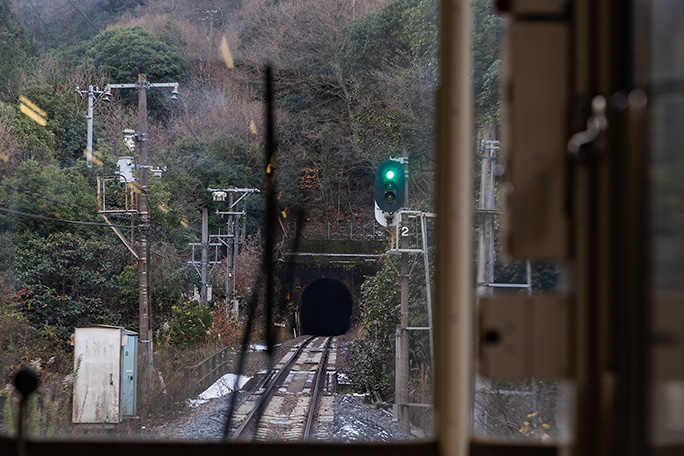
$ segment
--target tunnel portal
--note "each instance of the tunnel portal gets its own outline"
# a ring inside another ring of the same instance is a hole
[[[324,278],[313,281],[302,293],[301,316],[302,334],[329,336],[335,336],[343,334],[350,329],[353,303],[350,293],[342,283],[334,279]]]

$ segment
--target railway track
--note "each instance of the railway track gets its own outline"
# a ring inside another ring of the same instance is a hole
[[[332,421],[334,382],[335,370],[327,368],[336,364],[336,340],[332,337],[311,337],[292,349],[281,360],[267,377],[256,387],[252,397],[239,407],[235,415],[235,421],[240,424],[233,431],[234,439],[239,440],[253,439],[260,440],[300,441],[325,437],[327,427]]]

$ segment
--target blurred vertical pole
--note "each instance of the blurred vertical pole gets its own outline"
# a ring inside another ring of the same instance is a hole
[[[438,152],[437,156],[438,242],[437,258],[436,383],[437,440],[440,455],[463,456],[468,454],[473,371],[473,304],[471,272],[472,250],[472,159],[473,117],[471,64],[471,9],[469,0],[442,0],[441,5],[440,49],[441,63],[441,84],[438,97]]]
[[[490,122],[485,125],[481,148],[482,156],[482,162],[481,167],[479,229],[477,280],[477,293],[478,297],[491,296],[492,290],[489,284],[494,283],[494,225],[496,205],[495,200],[494,169],[496,162],[496,152],[494,127]]]
[[[273,316],[275,273],[274,261],[275,233],[277,223],[275,189],[276,175],[275,152],[276,148],[274,126],[273,104],[274,100],[273,87],[273,70],[269,63],[265,69],[265,100],[266,116],[265,162],[266,166],[265,172],[266,234],[264,261],[264,270],[266,282],[265,298],[266,304],[265,315],[266,339],[269,355],[273,355],[273,347],[275,343],[275,335],[273,327]]]

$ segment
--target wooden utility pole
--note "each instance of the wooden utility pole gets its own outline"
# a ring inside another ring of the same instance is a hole
[[[495,181],[496,152],[499,147],[495,137],[495,130],[493,124],[486,124],[481,145],[482,156],[480,190],[479,221],[479,232],[477,278],[477,293],[480,297],[492,295],[492,289],[490,285],[494,282],[494,223],[496,215]]]
[[[140,217],[139,250],[139,260],[138,264],[139,276],[139,282],[140,356],[142,360],[147,362],[148,366],[152,366],[152,345],[151,322],[149,265],[150,251],[149,237],[150,225],[149,202],[149,173],[150,165],[147,136],[148,125],[147,116],[147,82],[145,74],[139,74],[136,85],[138,92],[138,122],[136,130],[139,153],[139,175],[140,193],[138,201],[138,208]]]
[[[495,138],[495,130],[493,125],[489,123],[485,126],[480,144],[481,158],[480,198],[478,210],[476,212],[478,219],[478,255],[476,279],[478,297],[487,297],[493,295],[494,271],[494,247],[496,210],[495,187],[495,177],[496,155],[499,145]],[[492,386],[485,380],[477,376],[475,386],[475,399],[473,403],[473,416],[483,417],[487,415],[489,397],[486,392]],[[474,431],[487,433],[486,420],[475,419],[475,426],[484,426]]]
[[[400,244],[401,255],[400,278],[400,325],[398,330],[397,349],[398,355],[397,371],[395,375],[396,399],[400,430],[407,435],[410,433],[409,404],[408,386],[409,382],[409,337],[408,333],[409,297],[409,254],[405,251],[409,248],[408,225],[408,214],[401,214],[396,229],[400,230],[401,239]],[[405,193],[404,206],[408,207],[409,199],[407,161],[406,150],[404,149],[403,156],[405,180]]]
[[[227,314],[230,314],[232,310],[232,303],[234,296],[233,290],[235,289],[234,280],[234,270],[235,242],[237,234],[235,227],[238,223],[234,223],[234,215],[229,213],[227,224],[227,234],[233,236],[232,240],[228,237],[226,245],[227,254],[226,263],[226,288],[225,292],[226,300],[226,308]],[[231,212],[234,204],[234,195],[231,191],[229,194],[229,207]]]
[[[400,295],[401,299],[400,314],[400,332],[399,365],[400,369],[397,375],[397,403],[399,407],[399,420],[400,430],[408,436],[410,429],[408,400],[409,398],[408,390],[409,376],[409,350],[408,321],[409,281],[409,264],[408,253],[402,251],[401,256],[400,279]],[[407,226],[408,218],[407,214],[402,216],[396,229],[401,230],[400,234],[401,238],[401,250],[408,249],[408,233],[401,228]]]
[[[215,236],[221,242],[225,245],[227,250],[226,257],[226,277],[225,281],[226,311],[234,314],[238,311],[234,292],[235,286],[236,259],[238,252],[238,245],[240,233],[240,223],[242,218],[243,228],[246,218],[246,203],[247,199],[252,193],[259,192],[259,189],[249,188],[234,188],[218,189],[208,188],[208,191],[212,193],[214,201],[225,201],[225,197],[228,196],[229,211],[217,211],[218,216],[228,215],[226,234]],[[236,211],[235,206],[243,199],[243,211]],[[235,193],[239,193],[241,195],[235,200]]]
[[[144,74],[139,74],[136,83],[108,84],[104,92],[105,96],[110,97],[112,89],[136,89],[138,93],[138,120],[136,130],[133,135],[139,155],[138,167],[139,171],[139,190],[138,201],[139,229],[138,260],[139,284],[139,358],[142,362],[143,367],[143,386],[148,389],[152,386],[151,378],[153,362],[153,353],[151,323],[150,288],[150,238],[149,185],[150,160],[148,146],[148,128],[147,91],[148,87],[163,88],[161,87],[172,88],[171,99],[174,100],[178,98],[178,83],[155,83],[152,87]]]
[[[208,258],[209,238],[208,215],[208,208],[202,208],[202,229],[201,252],[201,286],[200,295],[201,305],[206,307],[208,303],[208,265],[209,261]]]

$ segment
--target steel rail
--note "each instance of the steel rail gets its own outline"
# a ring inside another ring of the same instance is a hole
[[[253,422],[257,416],[261,416],[262,411],[264,410],[272,395],[277,385],[279,385],[284,381],[292,367],[303,351],[305,347],[309,345],[316,337],[312,336],[302,343],[302,344],[285,365],[281,369],[273,379],[266,387],[261,397],[254,408],[250,412],[243,421],[241,425],[235,431],[233,439],[235,440],[242,436]]]
[[[307,422],[303,433],[302,440],[308,440],[310,436],[313,425],[313,422],[316,415],[317,408],[321,386],[325,383],[327,363],[332,337],[328,337],[325,347],[324,353],[316,375],[316,378],[314,382],[314,388],[309,408]]]

